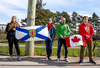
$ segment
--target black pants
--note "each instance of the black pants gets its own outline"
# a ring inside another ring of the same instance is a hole
[[[17,51],[18,57],[20,55],[19,42],[16,38],[15,36],[11,36],[8,38],[9,48],[9,52],[11,56],[13,52],[13,42],[15,45],[15,47]]]

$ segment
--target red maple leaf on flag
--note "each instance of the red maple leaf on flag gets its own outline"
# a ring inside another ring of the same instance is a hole
[[[73,43],[79,42],[80,41],[80,37],[79,39],[76,35],[73,39],[71,39]]]

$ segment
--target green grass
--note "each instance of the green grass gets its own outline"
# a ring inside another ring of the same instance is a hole
[[[8,44],[8,41],[6,40],[0,40],[0,43]],[[19,41],[19,45],[25,45],[25,41]],[[35,46],[45,46],[45,43],[40,43],[42,44],[35,44]],[[58,46],[58,41],[54,41],[53,44],[53,46]],[[97,42],[100,46],[100,41],[98,41]],[[94,40],[93,43],[95,42]],[[76,46],[79,47],[81,46]],[[93,44],[93,46],[94,46],[94,45]]]
[[[0,40],[0,43],[8,44],[8,41],[6,40]],[[19,41],[19,45],[25,45],[25,41]],[[58,41],[54,41],[53,44],[53,46],[58,46]],[[45,46],[45,43],[41,43],[43,44],[35,44],[35,46]]]
[[[8,44],[8,40],[0,40],[0,43]],[[25,45],[25,41],[19,41],[19,45]]]
[[[77,57],[75,56],[80,56],[80,49],[68,49],[68,56],[72,56]],[[41,56],[45,56],[46,54],[46,48],[35,48],[34,51],[36,54],[36,55]],[[0,54],[9,54],[9,50],[8,46],[0,46]],[[25,47],[20,47],[20,52],[23,57],[25,54]],[[57,56],[57,48],[53,48],[52,53],[53,56]],[[96,48],[94,52],[93,51],[93,56],[95,56],[98,52],[98,50]],[[84,52],[84,56],[88,56],[87,52],[86,54],[86,49]],[[61,55],[64,56],[62,53],[63,49],[61,49]],[[13,51],[14,53],[14,49],[13,47]],[[16,51],[15,54],[17,54]],[[99,54],[99,56],[100,56],[100,55]]]
[[[80,56],[80,49],[68,49],[68,56]],[[36,54],[37,55],[41,56],[45,56],[46,54],[46,48],[35,48],[34,51]],[[0,54],[9,54],[9,50],[8,46],[0,46]],[[20,47],[20,52],[23,57],[25,54],[25,47]],[[53,48],[52,53],[53,56],[57,56],[57,48]],[[6,40],[0,40],[0,43],[8,44],[8,41]],[[95,56],[98,52],[98,50],[96,48],[93,52],[93,56]],[[25,45],[25,41],[19,41],[19,45]],[[58,46],[58,41],[54,41],[53,44],[53,46]],[[35,44],[35,46],[45,46],[45,43],[41,43],[43,44]],[[84,56],[88,56],[87,52],[86,54],[86,49],[84,52]],[[61,55],[64,56],[62,53],[63,49],[61,49]],[[98,41],[97,42],[100,46],[100,41]],[[15,54],[17,54],[16,51]],[[14,53],[14,48],[13,51]],[[94,42],[94,41],[93,40],[93,42]],[[78,45],[78,47],[79,47],[79,46]],[[100,57],[100,54],[99,55]]]

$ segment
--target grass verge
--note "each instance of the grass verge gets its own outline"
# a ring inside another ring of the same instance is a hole
[[[71,58],[71,56],[75,57],[80,56],[80,49],[68,49],[68,56],[70,56]],[[46,54],[46,48],[34,48],[34,53],[35,51],[36,55],[41,56],[45,56]],[[0,46],[0,54],[9,54],[9,47],[7,46]],[[25,47],[20,47],[20,52],[22,56],[25,56]],[[53,48],[52,52],[52,56],[57,56],[57,48]],[[92,52],[93,54],[94,57],[98,52],[98,50],[96,49]],[[61,56],[64,56],[63,52],[64,54],[63,50],[64,51],[62,47],[61,52]],[[86,49],[84,52],[84,56],[88,56],[87,52],[86,54]],[[18,54],[16,52],[16,50],[14,54]],[[14,49],[13,47],[13,51],[14,53]],[[99,56],[100,56],[100,55],[99,54]]]

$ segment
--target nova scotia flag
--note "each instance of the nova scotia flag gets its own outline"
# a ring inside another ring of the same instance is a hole
[[[23,41],[35,41],[46,40],[50,40],[50,35],[48,30],[46,26],[32,26],[28,27],[16,28],[16,32],[15,35],[18,40]]]

